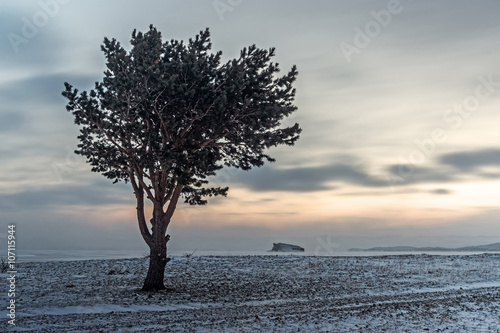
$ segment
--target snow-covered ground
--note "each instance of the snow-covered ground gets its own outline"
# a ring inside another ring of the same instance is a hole
[[[147,258],[131,259],[64,261],[19,263],[16,285],[16,324],[15,329],[8,324],[5,310],[3,311],[0,331],[49,332],[351,332],[500,332],[500,254],[438,256],[426,254],[370,257],[267,256],[175,257],[167,266],[167,283],[173,290],[161,293],[146,293],[138,291],[146,272]],[[7,292],[2,292],[1,299],[4,310],[8,301]],[[1,278],[5,280],[7,275],[2,273]]]

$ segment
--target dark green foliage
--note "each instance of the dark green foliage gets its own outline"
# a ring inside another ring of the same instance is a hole
[[[275,49],[264,50],[251,46],[242,50],[239,58],[221,64],[221,52],[212,53],[208,28],[186,44],[175,40],[163,42],[160,32],[150,25],[149,32],[143,33],[134,31],[131,39],[132,49],[128,52],[114,39],[105,39],[102,48],[108,63],[102,82],[96,82],[94,90],[80,92],[67,83],[63,95],[68,99],[67,110],[75,116],[75,123],[81,127],[77,153],[86,157],[94,170],[113,180],[136,181],[138,187],[147,193],[147,197],[163,206],[170,198],[175,187],[182,184],[182,195],[189,204],[205,204],[204,196],[226,195],[228,188],[206,188],[207,178],[225,165],[247,170],[273,160],[264,150],[281,144],[294,145],[301,131],[297,123],[293,127],[280,128],[280,122],[297,109],[293,104],[295,91],[292,86],[298,74],[295,66],[284,76],[274,77],[279,71],[278,64],[271,62]]]

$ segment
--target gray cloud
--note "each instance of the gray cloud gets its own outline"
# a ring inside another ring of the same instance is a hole
[[[65,99],[61,94],[64,89],[65,80],[80,90],[87,90],[93,87],[93,82],[97,81],[101,78],[86,76],[55,74],[48,74],[30,77],[25,79],[14,81],[0,85],[0,90],[7,105],[17,105],[27,103],[39,105],[64,104]]]
[[[412,194],[419,193],[437,195],[444,195],[453,194],[454,192],[450,190],[442,188],[435,189],[431,190],[423,190],[417,187],[401,186],[400,187],[392,189],[390,193],[391,195],[398,194]],[[361,190],[353,192],[346,192],[338,195],[350,197],[375,196],[383,196],[388,194],[387,190],[381,189],[377,190]]]
[[[442,188],[438,188],[440,189],[436,189],[429,191],[429,193],[437,195],[446,195],[453,194],[454,192],[450,190]]]
[[[55,207],[74,206],[103,206],[115,204],[134,204],[134,198],[130,186],[123,183],[113,184],[104,180],[91,182],[83,185],[70,185],[64,184],[47,187],[30,189],[26,188],[14,193],[0,193],[0,208],[3,210],[11,210],[26,209],[26,204],[31,208],[43,208],[50,209]]]
[[[500,166],[500,149],[487,149],[477,151],[450,153],[437,157],[438,164],[431,167],[408,165],[390,165],[385,170],[388,177],[377,176],[366,171],[362,166],[343,164],[333,164],[316,167],[307,167],[284,169],[280,169],[273,166],[265,166],[246,173],[239,173],[235,178],[235,182],[243,184],[256,191],[314,191],[331,190],[337,188],[341,184],[330,185],[335,183],[349,184],[369,188],[381,188],[395,186],[402,187],[419,184],[438,183],[450,183],[463,180],[472,171],[484,166]],[[500,173],[476,172],[477,176],[485,178],[500,178]],[[436,189],[428,193],[441,195],[454,193],[446,189]]]
[[[239,173],[235,178],[235,182],[243,184],[256,191],[287,191],[300,192],[330,190],[336,188],[338,185],[327,185],[334,182],[345,183],[368,187],[380,187],[387,186],[386,181],[370,175],[359,168],[343,164],[334,164],[330,165],[315,167],[307,167],[288,169],[280,169],[269,166],[265,166],[245,173]]]
[[[443,155],[439,158],[439,162],[443,164],[451,166],[459,170],[468,172],[475,171],[482,167],[489,166],[500,167],[500,149],[490,148],[492,149],[486,149],[474,151],[456,152]]]
[[[500,150],[495,149],[472,152],[465,152],[446,154],[438,158],[439,165],[428,167],[409,165],[391,165],[385,168],[386,177],[369,173],[362,165],[334,164],[315,167],[306,167],[282,169],[269,165],[246,172],[241,172],[234,176],[234,182],[243,184],[255,191],[289,191],[298,192],[319,191],[336,189],[345,184],[368,188],[403,187],[420,184],[439,183],[450,183],[463,180],[472,169],[482,166],[500,166]],[[484,178],[498,178],[500,173],[478,173],[477,175]],[[436,189],[428,193],[444,195],[453,193],[445,189]],[[411,192],[416,189],[407,189]]]
[[[416,184],[435,183],[449,183],[458,181],[462,181],[466,178],[470,179],[471,175],[479,178],[494,179],[500,179],[500,149],[491,148],[479,150],[448,153],[437,157],[435,166],[429,167],[416,166],[409,164],[391,165],[386,170],[390,175],[388,184],[392,182],[392,186],[404,186]],[[485,172],[480,169],[484,167],[495,167],[499,169],[499,172]],[[449,192],[443,192],[437,189],[433,194],[449,194]]]
[[[395,182],[394,185],[406,185],[432,183],[449,183],[458,180],[460,175],[456,172],[447,168],[443,168],[442,166],[426,167],[407,165],[392,165],[387,168],[387,171]],[[388,181],[385,185],[389,185]]]

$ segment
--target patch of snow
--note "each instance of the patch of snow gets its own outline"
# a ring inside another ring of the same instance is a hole
[[[16,284],[16,331],[33,332],[154,332],[161,331],[186,332],[383,332],[500,332],[500,271],[498,254],[447,256],[415,255],[403,255],[330,257],[300,256],[196,256],[189,258],[176,257],[167,265],[166,284],[174,290],[169,292],[149,293],[137,291],[144,279],[148,262],[146,258],[124,259],[35,262],[19,263]],[[4,319],[0,325],[0,331],[12,330]],[[5,292],[0,298],[5,305],[8,300]],[[6,311],[2,310],[2,316],[6,319]]]

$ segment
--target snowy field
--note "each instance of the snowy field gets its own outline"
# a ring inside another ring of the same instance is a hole
[[[130,259],[30,262],[18,264],[18,275],[16,283],[16,329],[8,325],[4,309],[0,331],[41,332],[345,332],[500,332],[500,254],[487,254],[442,256],[432,255],[408,255],[368,257],[250,256],[209,256],[175,257],[167,266],[167,283],[173,290],[161,293],[146,293],[138,291],[146,272],[147,259]],[[4,305],[8,302],[7,293],[3,292],[1,298]],[[1,274],[2,279],[6,280],[7,274]]]

